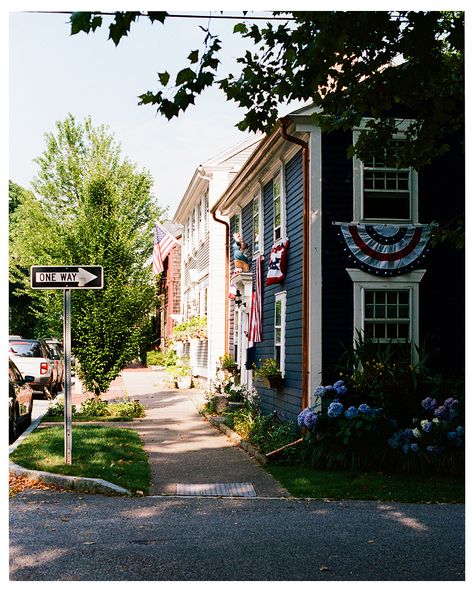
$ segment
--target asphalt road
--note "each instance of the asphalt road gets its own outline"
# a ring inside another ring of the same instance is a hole
[[[28,490],[10,500],[10,579],[42,581],[139,580],[197,581],[216,580],[359,581],[370,580],[451,581],[464,579],[464,506],[357,502],[300,501],[289,499],[236,499],[149,497],[145,498],[118,498],[74,493]]]

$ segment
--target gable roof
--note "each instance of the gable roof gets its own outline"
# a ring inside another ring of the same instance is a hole
[[[261,142],[264,136],[263,134],[253,134],[241,142],[209,159],[197,167],[183,196],[177,208],[173,217],[173,222],[183,223],[190,211],[200,199],[202,194],[208,188],[213,171],[227,171],[228,175],[228,183],[232,180]]]

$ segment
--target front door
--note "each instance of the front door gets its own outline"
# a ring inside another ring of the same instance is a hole
[[[241,384],[250,387],[251,385],[251,373],[245,366],[247,358],[247,349],[249,346],[248,336],[249,326],[249,313],[245,308],[241,308],[239,316],[240,320],[239,327],[239,354],[241,373]]]

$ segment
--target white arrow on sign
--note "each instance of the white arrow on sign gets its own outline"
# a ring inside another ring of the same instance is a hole
[[[78,273],[78,286],[83,286],[90,282],[91,281],[97,278],[98,276],[80,267],[79,266]]]

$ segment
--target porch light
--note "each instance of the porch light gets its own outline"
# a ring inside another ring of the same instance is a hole
[[[235,303],[239,308],[242,306],[246,307],[246,303],[242,301],[242,296],[239,290],[237,289],[235,296]]]

